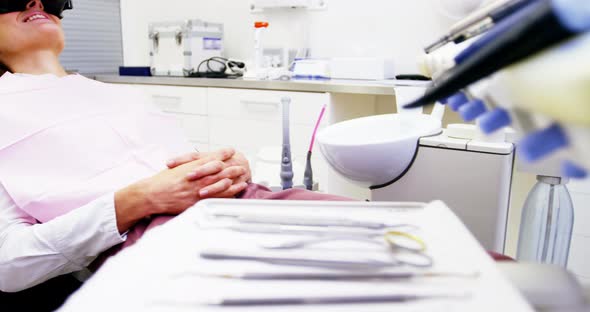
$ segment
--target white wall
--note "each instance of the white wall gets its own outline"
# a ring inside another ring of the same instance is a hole
[[[422,47],[445,32],[452,21],[440,14],[437,6],[440,0],[328,0],[328,10],[303,12],[298,11],[251,14],[249,10],[250,2],[246,0],[169,0],[165,1],[145,0],[121,0],[125,66],[149,65],[147,30],[148,22],[197,18],[212,22],[221,22],[225,24],[226,46],[226,56],[246,60],[250,59],[253,53],[253,20],[265,20],[271,23],[265,45],[269,47],[281,47],[286,45],[296,48],[308,42],[314,57],[348,56],[370,56],[393,57],[397,60],[398,72],[416,72],[415,60]],[[310,30],[306,39],[306,26]]]

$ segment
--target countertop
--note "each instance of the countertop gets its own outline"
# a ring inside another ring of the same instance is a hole
[[[90,76],[97,80],[108,83],[143,84],[203,87],[230,88],[287,91],[334,93],[375,95],[395,96],[395,86],[409,86],[424,85],[424,82],[391,80],[375,81],[347,80],[294,80],[290,81],[270,80],[229,79],[196,78],[174,77],[151,77],[121,76],[114,74],[98,74]]]

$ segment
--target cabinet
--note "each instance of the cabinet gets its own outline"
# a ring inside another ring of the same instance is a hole
[[[273,186],[280,182],[279,175],[280,148],[282,144],[282,110],[281,99],[288,96],[291,100],[290,121],[292,154],[295,161],[303,167],[316,121],[324,105],[330,105],[330,94],[324,93],[270,91],[242,89],[142,85],[136,85],[150,96],[155,104],[164,112],[175,116],[191,142],[199,151],[209,151],[228,146],[243,152],[252,164],[254,182],[265,182]],[[328,178],[328,166],[323,159],[318,147],[316,147],[312,164],[314,171],[314,179],[323,190]],[[276,166],[276,170],[256,170],[260,161],[258,155],[262,149],[277,151],[275,165],[265,162],[265,166]],[[294,184],[302,184],[303,169],[295,173]],[[320,126],[325,127],[330,121],[327,115]]]

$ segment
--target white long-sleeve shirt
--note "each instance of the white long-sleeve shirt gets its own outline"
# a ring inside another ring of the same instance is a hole
[[[113,193],[101,197],[84,206],[56,218],[43,224],[39,224],[35,219],[17,207],[0,183],[0,291],[7,292],[16,292],[41,283],[56,276],[78,271],[85,269],[101,252],[113,246],[124,242],[125,236],[120,234],[117,227]]]

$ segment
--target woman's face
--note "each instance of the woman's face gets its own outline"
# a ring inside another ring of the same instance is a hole
[[[60,19],[55,16],[45,12],[43,5],[40,0],[33,0],[28,3],[25,11],[0,14],[0,61],[10,64],[8,59],[11,55],[17,55],[26,51],[45,50],[52,50],[58,54],[64,49],[64,36]]]

